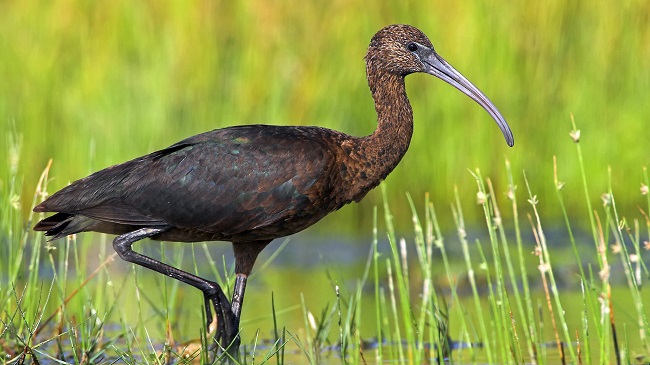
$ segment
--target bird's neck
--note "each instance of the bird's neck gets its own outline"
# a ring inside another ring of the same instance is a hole
[[[352,200],[358,201],[371,189],[377,186],[397,165],[405,154],[409,146],[413,131],[413,119],[412,110],[405,90],[404,77],[386,73],[369,73],[368,81],[373,97],[378,118],[378,124],[376,129],[371,135],[355,139],[353,153],[349,154],[352,164],[351,184],[352,188],[350,192]]]
[[[413,115],[411,106],[406,94],[405,86],[403,77],[390,74],[383,75],[379,74],[377,79],[369,78],[369,83],[374,101],[378,119],[378,124],[376,129],[371,135],[361,139],[361,148],[365,151],[369,161],[375,165],[375,178],[382,180],[395,168],[405,154],[409,146],[413,131]]]

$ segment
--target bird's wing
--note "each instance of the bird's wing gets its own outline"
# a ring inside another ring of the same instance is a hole
[[[165,223],[154,217],[148,216],[128,205],[123,199],[124,187],[123,183],[132,171],[140,165],[145,164],[150,154],[127,162],[106,168],[74,182],[53,194],[34,208],[34,212],[57,212],[72,215],[79,214],[98,219],[120,224],[148,225]]]
[[[321,135],[308,129],[261,126],[245,126],[217,130],[192,137],[160,151],[98,172],[74,183],[46,200],[39,211],[55,211],[85,215],[95,219],[130,225],[165,224],[176,227],[231,235],[309,214],[313,201],[328,194],[330,183],[327,179],[333,156],[325,144],[313,135]]]

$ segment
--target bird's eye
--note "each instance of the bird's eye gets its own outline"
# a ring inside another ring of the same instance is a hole
[[[418,50],[418,45],[416,43],[412,42],[408,44],[407,47],[409,51],[414,52]]]

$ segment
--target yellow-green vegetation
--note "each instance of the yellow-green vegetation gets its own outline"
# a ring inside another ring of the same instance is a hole
[[[435,205],[449,205],[455,184],[462,190],[469,187],[468,170],[480,165],[485,174],[503,177],[503,156],[508,157],[516,171],[524,168],[539,194],[552,193],[552,154],[556,154],[569,182],[579,181],[576,159],[561,157],[570,154],[564,142],[568,113],[573,112],[590,135],[583,152],[590,157],[585,166],[595,192],[607,188],[606,167],[612,165],[612,187],[620,193],[620,207],[633,209],[632,196],[637,192],[624,183],[641,180],[640,166],[647,164],[647,127],[650,109],[646,94],[650,86],[650,6],[643,1],[581,3],[552,0],[541,2],[355,1],[313,2],[297,4],[288,2],[198,1],[119,1],[101,2],[69,0],[53,2],[8,0],[0,3],[0,123],[3,136],[14,131],[24,139],[21,166],[25,180],[21,196],[27,199],[47,161],[53,157],[51,191],[96,170],[165,147],[189,135],[229,125],[258,123],[325,126],[358,135],[370,134],[375,125],[374,109],[365,81],[363,57],[371,35],[389,23],[413,23],[430,36],[439,53],[493,99],[513,128],[517,145],[508,149],[489,116],[476,104],[446,84],[426,77],[412,76],[406,82],[415,113],[415,133],[409,153],[388,180],[387,194],[399,222],[408,223],[409,208],[402,200],[404,190],[418,197],[428,191]],[[349,207],[327,219],[342,232],[365,233],[372,227],[369,211],[382,200],[375,191],[360,205]],[[566,185],[568,194],[579,194],[579,185]],[[9,150],[6,137],[0,138],[0,152]],[[580,208],[568,200],[567,208],[571,214]],[[541,208],[556,207],[555,202],[541,201]],[[467,220],[475,223],[479,217],[469,210]],[[451,225],[452,219],[445,214],[440,220]],[[546,219],[562,220],[554,213]],[[31,208],[24,204],[23,215]]]
[[[35,218],[30,209],[46,194],[101,168],[162,148],[190,135],[227,125],[252,123],[319,125],[358,135],[371,133],[376,118],[365,80],[363,55],[373,32],[390,23],[411,23],[427,33],[440,53],[492,99],[512,126],[517,145],[508,149],[494,123],[480,107],[444,83],[426,77],[410,76],[406,82],[415,113],[415,133],[409,153],[383,186],[360,203],[341,210],[307,232],[295,246],[310,246],[310,238],[325,230],[369,238],[353,240],[370,254],[364,267],[349,268],[337,261],[308,267],[267,266],[271,252],[256,267],[244,308],[242,328],[247,351],[246,363],[342,363],[341,356],[355,364],[397,360],[417,364],[451,355],[456,363],[580,363],[647,362],[650,355],[649,292],[640,290],[648,275],[650,194],[647,170],[650,73],[650,6],[644,1],[578,3],[574,2],[385,2],[339,1],[314,3],[206,1],[5,1],[0,4],[0,301],[0,363],[27,361],[82,363],[164,364],[185,346],[180,343],[203,333],[199,293],[172,280],[114,260],[109,236],[89,234],[49,243],[30,229]],[[228,290],[232,268],[212,244],[148,244],[137,247],[165,261],[219,281]],[[450,352],[450,339],[466,346]],[[194,353],[206,361],[209,353]]]

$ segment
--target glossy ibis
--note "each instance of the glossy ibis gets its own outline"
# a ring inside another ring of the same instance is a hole
[[[314,224],[328,214],[353,201],[359,201],[394,169],[407,151],[413,130],[412,110],[405,91],[404,76],[417,72],[428,73],[452,85],[476,101],[494,118],[510,146],[514,144],[513,136],[505,120],[486,96],[435,52],[431,42],[420,30],[408,25],[390,25],[373,35],[365,58],[367,79],[375,103],[378,127],[370,136],[358,137],[320,127],[249,125],[214,130],[185,139],[167,148],[97,172],[62,189],[34,208],[35,212],[58,212],[40,221],[34,228],[55,239],[79,232],[94,231],[118,235],[112,245],[122,259],[143,266],[191,285],[202,291],[208,321],[212,321],[211,304],[217,315],[216,341],[221,345],[237,347],[239,343],[238,326],[247,278],[259,253],[271,240],[296,233]],[[235,259],[236,280],[231,305],[218,284],[178,269],[133,251],[132,244],[144,238],[177,242],[231,241]]]

